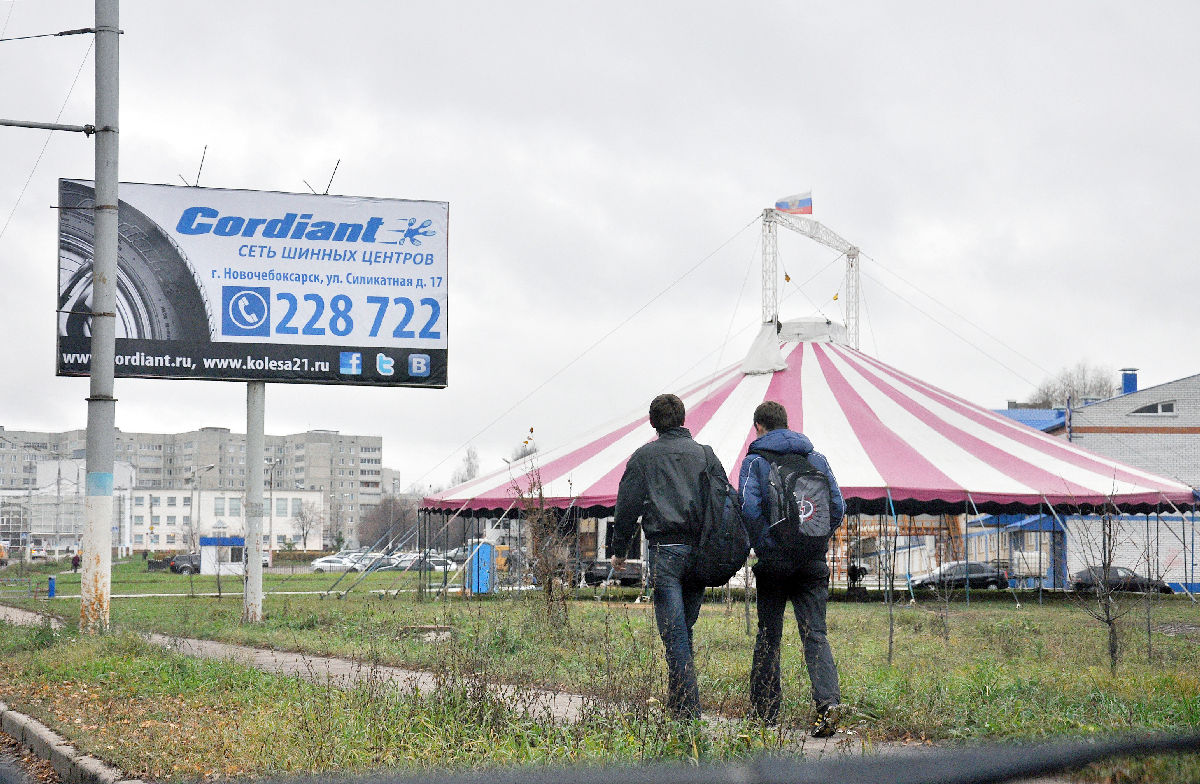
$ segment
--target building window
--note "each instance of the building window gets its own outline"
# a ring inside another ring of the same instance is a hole
[[[135,515],[133,519],[135,525],[145,525],[145,519],[143,515]]]
[[[152,507],[157,505],[161,506],[161,496],[155,496],[151,495],[149,503]]]
[[[144,506],[145,498],[146,497],[138,495],[140,496],[135,496],[134,501],[134,506]]]
[[[229,499],[229,515],[237,517],[241,516],[241,499],[238,497],[233,497]]]
[[[191,523],[191,519],[190,515],[183,515],[182,518],[182,523],[185,525],[190,525]]]
[[[157,534],[150,534],[150,544],[158,544],[160,540],[160,536]]]
[[[1175,400],[1158,402],[1141,407],[1129,413],[1136,415],[1175,414]]]
[[[302,514],[303,508],[302,498],[293,498],[291,501],[291,513],[293,517],[298,517]]]
[[[172,533],[166,535],[166,544],[174,544],[176,541],[176,535]]]
[[[215,515],[225,515],[225,499],[222,497],[218,497],[213,499],[213,511]]]
[[[275,515],[277,516],[286,517],[288,513],[288,499],[284,498],[277,498],[275,502]]]
[[[182,499],[182,505],[189,508],[192,504],[192,500],[191,496],[184,496]]]
[[[134,534],[134,544],[144,544],[144,534]]]
[[[171,497],[167,497],[167,506],[172,507],[177,505],[177,497],[173,496],[169,496]]]

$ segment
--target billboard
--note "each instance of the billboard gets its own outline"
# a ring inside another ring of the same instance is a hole
[[[445,387],[447,383],[447,203],[120,183],[115,376],[130,377],[399,386]],[[57,374],[80,377],[89,373],[94,232],[92,181],[60,179]]]

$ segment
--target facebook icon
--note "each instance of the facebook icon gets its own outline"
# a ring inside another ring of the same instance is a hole
[[[429,377],[431,370],[431,364],[429,355],[423,354],[410,354],[408,357],[408,375],[411,377]]]
[[[347,375],[361,375],[362,371],[362,355],[358,352],[340,352],[340,373]]]

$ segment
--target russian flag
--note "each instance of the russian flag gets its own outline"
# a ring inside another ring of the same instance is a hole
[[[777,200],[775,207],[778,211],[794,214],[812,214],[812,197],[810,191],[785,197]]]

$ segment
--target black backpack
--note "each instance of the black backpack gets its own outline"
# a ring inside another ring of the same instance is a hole
[[[807,563],[824,560],[833,531],[831,493],[828,478],[802,454],[780,453],[767,450],[751,450],[769,462],[768,485],[764,493],[767,503],[767,519],[765,523],[763,540],[755,547],[761,566],[774,571],[787,571]]]
[[[700,477],[702,497],[702,523],[699,542],[693,549],[687,570],[687,579],[712,587],[725,585],[744,565],[750,552],[750,541],[743,521],[739,495],[725,474],[711,447],[704,446],[707,460]]]

